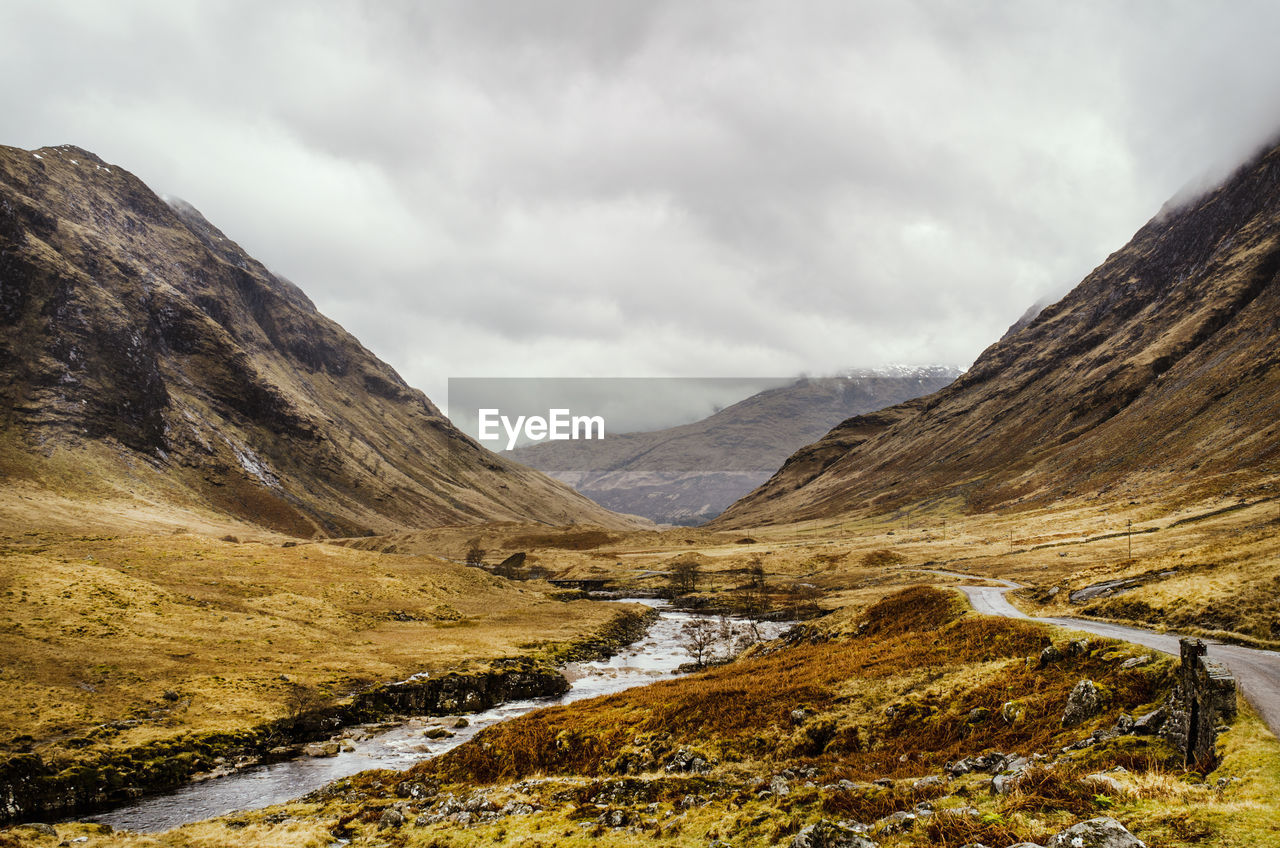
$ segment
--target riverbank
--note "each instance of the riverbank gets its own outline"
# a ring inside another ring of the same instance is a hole
[[[419,675],[400,681],[386,683],[327,704],[308,703],[300,696],[288,715],[236,731],[192,732],[144,745],[88,752],[69,763],[47,761],[36,753],[12,754],[0,768],[0,821],[12,822],[83,814],[133,800],[144,794],[168,790],[209,771],[224,773],[301,755],[305,743],[330,739],[341,728],[400,716],[474,713],[508,701],[557,696],[568,690],[570,684],[554,666],[562,661],[603,658],[643,635],[657,613],[646,607],[619,610],[594,633],[540,648],[531,655],[493,660],[480,669],[434,675]]]
[[[569,691],[557,696],[511,701],[464,717],[414,717],[404,721],[358,725],[338,732],[325,744],[337,752],[332,756],[297,758],[247,769],[215,779],[190,783],[170,792],[150,796],[92,817],[92,822],[127,831],[151,833],[169,830],[236,811],[246,815],[263,806],[291,802],[308,793],[328,791],[324,787],[366,770],[384,774],[399,771],[444,754],[499,725],[534,711],[666,680],[687,657],[682,638],[683,628],[694,616],[662,606],[657,619],[640,639],[624,646],[607,659],[571,661],[562,670],[571,683]],[[763,630],[763,638],[774,638],[787,625],[770,625]]]

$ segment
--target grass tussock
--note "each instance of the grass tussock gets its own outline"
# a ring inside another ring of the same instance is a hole
[[[1024,842],[1039,844],[1046,840],[1048,835],[1043,828],[1030,828],[1012,824],[994,813],[978,817],[957,813],[943,811],[931,817],[925,822],[919,835],[924,837],[924,844],[938,848],[957,848],[970,845],[1012,845]]]

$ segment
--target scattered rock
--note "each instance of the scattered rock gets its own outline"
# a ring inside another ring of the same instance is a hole
[[[453,721],[452,726],[455,729],[461,729],[469,726],[469,721],[464,717],[458,717]]]
[[[874,827],[878,832],[886,834],[895,834],[907,832],[913,828],[917,820],[918,816],[914,813],[903,811],[897,811],[876,821]]]
[[[1146,848],[1146,844],[1133,835],[1116,819],[1109,817],[1098,817],[1075,825],[1053,836],[1044,848]]]
[[[1038,666],[1042,668],[1046,666],[1057,662],[1063,659],[1064,655],[1062,651],[1054,645],[1051,644],[1042,650],[1039,659]]]
[[[1125,786],[1112,776],[1105,773],[1092,773],[1081,778],[1081,782],[1091,787],[1112,795],[1124,794],[1126,790]]]
[[[1069,600],[1072,604],[1081,604],[1100,597],[1109,596],[1131,589],[1139,585],[1139,581],[1134,579],[1115,579],[1090,585],[1080,589],[1071,591],[1068,596]]]
[[[425,738],[432,739],[452,738],[455,734],[444,728],[436,726],[424,730],[422,734]]]
[[[1026,706],[1020,701],[1015,700],[1004,703],[1001,708],[1000,714],[1002,719],[1005,723],[1010,725],[1019,723],[1024,720],[1026,713]]]
[[[1120,666],[1121,669],[1129,669],[1139,667],[1148,664],[1152,658],[1148,655],[1137,657],[1133,657],[1122,662]]]
[[[327,741],[310,743],[304,746],[302,750],[304,755],[312,757],[336,757],[340,750],[340,743],[335,740],[329,740]]]
[[[25,828],[40,834],[55,837],[57,836],[57,832],[54,826],[44,823],[31,823],[23,825]]]
[[[877,848],[876,843],[851,828],[841,824],[834,823],[824,819],[801,830],[790,842],[790,848]]]
[[[945,778],[935,775],[923,778],[914,782],[912,788],[917,791],[933,789],[943,786],[945,782]]]
[[[988,720],[991,714],[991,709],[983,707],[978,707],[971,710],[968,714],[966,718],[967,723],[971,725],[983,723]]]
[[[1168,717],[1167,709],[1161,707],[1135,719],[1132,728],[1132,732],[1139,735],[1154,735],[1160,732]]]
[[[780,776],[775,776],[770,782],[769,789],[772,794],[779,797],[789,795],[789,782],[784,778]]]
[[[1031,764],[1031,759],[1024,757],[1014,757],[1004,762],[999,773],[994,776],[991,781],[991,789],[995,794],[1006,795],[1014,790]]]
[[[1061,721],[1062,726],[1067,727],[1077,726],[1087,720],[1101,714],[1103,707],[1103,697],[1101,692],[1093,681],[1088,679],[1081,679],[1073,688],[1069,696]]]
[[[981,755],[968,757],[948,764],[944,767],[944,771],[953,776],[958,776],[972,772],[979,772],[990,773],[1002,771],[1010,758],[999,752],[988,752]]]
[[[685,772],[702,773],[710,771],[711,767],[703,757],[686,748],[681,748],[664,764],[664,768],[668,773]]]

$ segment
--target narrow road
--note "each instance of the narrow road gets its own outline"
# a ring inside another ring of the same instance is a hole
[[[981,614],[1040,622],[1083,631],[1106,637],[1131,642],[1166,654],[1179,655],[1179,634],[1163,633],[1132,627],[1085,619],[1061,617],[1031,617],[1012,606],[1004,595],[1013,588],[1022,588],[1015,582],[937,570],[915,569],[937,575],[999,583],[999,586],[957,586],[968,598],[974,609]],[[1241,691],[1272,732],[1280,737],[1280,652],[1220,643],[1206,639],[1207,656],[1226,665],[1236,679]]]

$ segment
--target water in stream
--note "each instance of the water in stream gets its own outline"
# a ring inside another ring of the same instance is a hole
[[[154,832],[236,811],[260,808],[294,799],[343,777],[371,768],[404,770],[415,763],[440,754],[464,742],[486,727],[540,708],[616,692],[672,676],[676,668],[691,659],[680,646],[679,628],[693,615],[664,608],[652,600],[633,601],[660,607],[660,616],[643,639],[627,647],[608,660],[571,664],[563,669],[572,686],[562,697],[509,702],[489,710],[467,716],[468,726],[450,730],[455,736],[433,740],[423,737],[424,721],[415,720],[354,743],[354,749],[330,758],[305,757],[247,769],[234,774],[184,786],[166,794],[149,796],[90,819],[136,832]],[[787,623],[760,623],[763,638],[774,638],[787,628]]]

